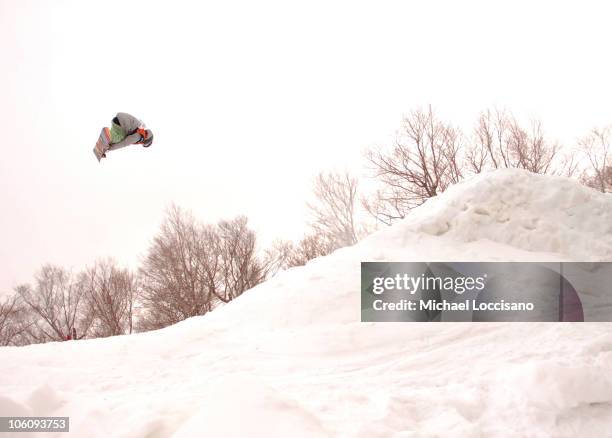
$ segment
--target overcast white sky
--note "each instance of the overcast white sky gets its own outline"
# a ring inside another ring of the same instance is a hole
[[[404,113],[431,102],[441,115],[469,129],[479,110],[492,105],[504,106],[521,116],[540,116],[548,133],[569,143],[593,126],[612,123],[611,12],[604,3],[574,2],[302,1],[50,1],[0,0],[0,293],[28,280],[45,261],[79,269],[105,255],[134,266],[147,248],[170,201],[187,208],[207,222],[245,213],[263,240],[300,237],[306,221],[304,205],[316,172],[331,168],[359,169],[363,148],[391,141]],[[131,147],[113,153],[99,165],[91,152],[99,131],[119,111],[131,112],[156,132],[152,148]]]

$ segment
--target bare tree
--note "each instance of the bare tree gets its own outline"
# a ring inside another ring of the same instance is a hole
[[[17,345],[23,345],[28,343],[27,331],[31,323],[27,318],[26,311],[22,304],[18,295],[11,295],[0,300],[0,346]]]
[[[356,220],[356,206],[358,181],[348,173],[328,172],[330,173],[321,173],[315,178],[314,191],[316,202],[307,204],[313,216],[312,228],[319,234],[326,236],[329,241],[334,242],[335,247],[349,246],[357,243],[360,234]]]
[[[93,322],[92,330],[95,337],[102,337],[132,333],[134,316],[134,305],[137,289],[136,279],[133,274],[126,269],[119,268],[114,260],[108,259],[99,261],[80,275],[80,281],[85,292],[88,306]]]
[[[212,290],[215,286],[217,267],[220,263],[218,253],[218,236],[209,228],[204,227],[197,223],[191,214],[173,205],[167,211],[166,218],[152,244],[140,270],[142,278],[142,299],[146,312],[139,324],[141,331],[164,327],[193,316],[205,314],[212,308]]]
[[[141,298],[145,312],[139,323],[139,330],[149,330],[163,327],[197,315],[202,315],[213,309],[217,303],[230,301],[264,280],[273,265],[266,266],[257,255],[255,233],[247,227],[247,218],[241,217],[228,221],[221,221],[216,226],[199,224],[191,214],[175,206],[171,206],[159,233],[155,238],[141,267],[142,293]]]
[[[358,180],[346,172],[320,172],[315,179],[313,192],[315,200],[306,204],[312,215],[312,219],[309,225],[310,229],[297,244],[290,242],[280,242],[281,264],[282,268],[305,265],[309,260],[329,254],[339,248],[352,245],[370,232],[372,227],[365,223],[359,215],[357,199],[358,187]]]
[[[558,155],[559,159],[559,162],[553,174],[569,178],[574,178],[579,175],[583,166],[583,162],[580,151],[575,149],[561,149]]]
[[[293,256],[294,246],[293,242],[282,240],[275,240],[270,247],[265,250],[261,260],[264,276],[266,279],[270,278],[280,271],[289,268],[289,259]]]
[[[328,237],[314,230],[314,231],[306,235],[295,245],[291,244],[291,249],[286,260],[286,267],[303,266],[310,260],[327,255],[337,249],[336,242],[330,241]]]
[[[479,173],[488,168],[506,168],[513,167],[509,142],[511,121],[507,113],[496,109],[495,111],[487,110],[480,114],[474,133],[474,140],[467,152],[467,158],[474,172]]]
[[[579,146],[586,157],[587,169],[583,171],[581,178],[583,183],[602,192],[612,192],[612,125],[599,129],[594,129],[586,136],[579,140]]]
[[[532,172],[541,174],[554,173],[556,169],[552,168],[559,149],[559,145],[555,143],[550,143],[545,137],[540,120],[532,120],[528,129],[521,128],[515,120],[511,126],[510,148],[516,156],[518,167]]]
[[[17,297],[16,295],[10,296],[0,301],[0,345],[5,346],[10,345],[15,335],[12,320],[17,307]]]
[[[36,276],[36,283],[34,287],[26,284],[17,287],[16,291],[37,318],[33,320],[29,332],[34,342],[58,341],[70,338],[76,330],[78,340],[87,337],[92,321],[86,309],[83,289],[81,284],[73,278],[72,274],[60,267],[51,265],[44,265]]]
[[[256,255],[256,238],[255,233],[247,227],[248,221],[246,217],[240,216],[230,221],[221,221],[218,225],[220,256],[219,283],[212,291],[215,296],[223,302],[228,302],[265,280],[266,270]]]
[[[573,168],[573,163],[565,163],[558,167],[554,166],[560,147],[557,143],[550,142],[545,137],[541,122],[535,119],[531,120],[529,127],[525,129],[511,114],[502,110],[497,109],[481,112],[474,132],[472,144],[467,148],[466,157],[472,172],[479,173],[488,169],[511,168],[519,168],[542,174],[551,173],[564,173]]]
[[[426,111],[422,110],[413,111],[404,119],[403,128],[390,153],[381,149],[367,152],[367,158],[374,172],[374,176],[380,180],[383,186],[372,199],[363,201],[365,208],[382,223],[390,224],[393,220],[405,217],[409,210],[421,204],[426,200],[442,192],[449,186],[459,181],[463,176],[463,159],[461,155],[462,135],[459,129],[439,120],[430,107]]]

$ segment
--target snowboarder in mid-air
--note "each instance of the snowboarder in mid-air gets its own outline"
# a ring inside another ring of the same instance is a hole
[[[107,151],[119,149],[126,146],[134,144],[141,144],[145,147],[149,147],[153,141],[153,134],[151,130],[146,128],[143,122],[131,115],[120,111],[112,120],[111,128],[103,128],[97,143],[94,149],[94,153],[99,161],[106,156]]]

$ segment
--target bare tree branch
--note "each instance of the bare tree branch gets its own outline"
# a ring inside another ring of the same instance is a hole
[[[419,110],[413,111],[404,120],[402,129],[391,151],[387,152],[382,149],[369,151],[366,157],[376,178],[382,183],[382,189],[377,192],[373,199],[363,201],[364,207],[381,222],[390,223],[396,219],[405,217],[409,211],[463,178],[463,160],[462,153],[463,137],[460,130],[438,119],[430,106],[427,111]]]
[[[586,157],[587,164],[587,168],[581,176],[581,181],[585,184],[598,190],[605,193],[612,191],[612,125],[599,129],[595,128],[586,136],[579,140],[579,146]]]
[[[24,302],[40,319],[36,319],[30,332],[33,338],[40,342],[65,340],[71,337],[74,329],[79,335],[79,339],[87,336],[92,323],[92,320],[85,310],[84,293],[82,286],[70,273],[63,268],[51,265],[44,265],[36,276],[36,285],[33,289],[30,285],[23,285],[16,288],[18,294]]]

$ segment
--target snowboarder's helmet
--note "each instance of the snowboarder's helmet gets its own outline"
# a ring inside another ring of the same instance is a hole
[[[150,129],[146,129],[146,134],[143,144],[144,147],[148,147],[152,144],[153,140],[154,137],[152,132]]]

